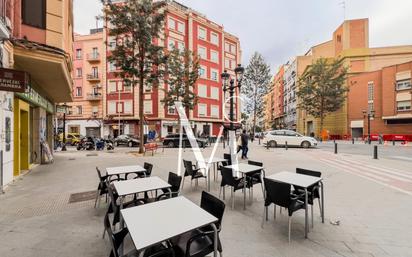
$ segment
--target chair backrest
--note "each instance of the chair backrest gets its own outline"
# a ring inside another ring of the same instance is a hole
[[[113,191],[113,190],[109,183],[107,181],[106,186],[107,184],[107,189],[110,200],[111,211],[112,209],[113,213],[116,213],[118,208],[118,207],[116,203],[117,199],[117,197]]]
[[[202,193],[200,207],[218,219],[218,222],[217,227],[220,228],[224,213],[225,207],[225,203],[219,199],[212,195],[204,191]]]
[[[193,173],[193,169],[192,162],[188,160],[183,160],[184,165],[185,169],[185,177],[187,173],[187,175],[192,175]]]
[[[251,165],[263,167],[263,163],[262,162],[258,162],[250,160],[248,160],[248,164]]]
[[[226,158],[228,165],[232,165],[231,155],[230,154],[226,154],[225,152],[224,157],[225,160]]]
[[[96,169],[100,182],[104,182],[105,179],[102,177],[100,169],[96,166]]]
[[[296,173],[305,175],[317,177],[321,177],[321,172],[317,171],[309,170],[308,169],[296,168]]]
[[[234,186],[238,183],[237,182],[235,178],[233,176],[233,170],[230,168],[222,167],[221,172],[222,177],[222,181],[221,186],[225,185]]]
[[[265,189],[266,191],[265,206],[267,206],[273,203],[282,207],[287,208],[290,206],[291,200],[291,187],[289,184],[278,182],[265,178],[264,179]]]
[[[145,162],[144,165],[144,167],[143,167],[146,171],[145,173],[147,177],[150,177],[152,172],[153,166],[153,164]]]
[[[118,247],[116,244],[116,238],[113,232],[109,218],[109,213],[107,212],[104,219],[104,226],[109,238],[110,243],[111,247],[111,255],[109,256],[118,257],[119,257],[118,248]]]
[[[177,197],[179,193],[182,180],[182,177],[172,172],[169,172],[168,181],[168,183],[172,186],[171,189],[172,193],[172,197]]]

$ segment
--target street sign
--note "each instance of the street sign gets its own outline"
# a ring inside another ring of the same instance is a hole
[[[26,90],[26,86],[29,81],[29,77],[27,72],[15,70],[12,69],[0,68],[0,90],[14,92],[24,93]]]

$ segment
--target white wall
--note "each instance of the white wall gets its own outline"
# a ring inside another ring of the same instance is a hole
[[[12,182],[13,178],[13,165],[14,155],[13,157],[14,149],[13,140],[14,120],[13,113],[10,109],[10,102],[13,111],[13,93],[6,92],[0,91],[0,148],[3,152],[3,185],[7,185],[8,183]],[[7,152],[6,145],[6,121],[5,123],[7,117],[10,118],[11,139],[10,144],[10,148]]]
[[[66,120],[66,133],[69,131],[69,129],[68,131],[69,126],[80,126],[80,134],[84,136],[86,135],[86,127],[90,127],[97,128],[99,127],[99,125],[97,121],[78,120]],[[99,136],[103,137],[103,126],[102,126],[100,131],[101,135]]]

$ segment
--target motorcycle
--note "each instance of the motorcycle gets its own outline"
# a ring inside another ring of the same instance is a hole
[[[90,151],[91,150],[95,150],[95,144],[94,140],[90,137],[86,138],[84,138],[79,142],[77,146],[77,150],[86,150]]]
[[[106,150],[111,151],[109,150],[114,150],[114,144],[112,140],[107,139],[105,142],[106,142]]]

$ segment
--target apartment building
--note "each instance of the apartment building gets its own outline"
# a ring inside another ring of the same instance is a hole
[[[228,96],[222,90],[222,84],[220,75],[225,69],[235,78],[234,70],[241,59],[240,43],[237,37],[226,32],[223,26],[212,21],[202,14],[174,1],[169,1],[166,10],[166,16],[164,32],[157,42],[164,47],[166,52],[174,47],[181,49],[187,48],[200,56],[200,76],[194,90],[199,98],[198,104],[188,113],[191,124],[196,134],[210,136],[216,136],[219,132],[220,127],[227,119],[229,112]],[[124,87],[121,79],[115,76],[116,68],[109,62],[106,67],[106,78],[105,93],[103,97],[104,135],[110,135],[115,137],[119,134],[138,134],[138,127],[141,123],[145,125],[146,131],[153,130],[162,137],[178,131],[178,116],[175,109],[164,105],[161,101],[164,97],[163,88],[167,90],[167,85],[161,83],[160,88],[146,88],[144,94],[144,108],[145,122],[139,122],[139,95],[138,88],[130,88]],[[109,37],[106,29],[103,36],[109,45],[105,54],[109,55],[116,43],[116,39]],[[240,119],[240,103],[236,97],[235,101],[236,107],[235,118]],[[240,94],[237,90],[236,95]]]
[[[272,129],[274,122],[274,112],[275,104],[274,99],[275,101],[274,92],[274,88],[272,87],[270,91],[264,96],[264,109],[263,124],[263,128],[264,130],[268,130]],[[273,85],[274,81],[272,78],[271,85]]]
[[[73,102],[69,103],[70,109],[69,115],[66,116],[66,131],[70,133],[78,133],[85,136],[99,137],[103,136],[103,84],[105,84],[105,78],[103,68],[105,63],[102,54],[105,50],[102,27],[97,29],[91,29],[89,35],[80,35],[76,34],[74,37],[73,55],[73,78],[74,82],[73,89]]]
[[[363,73],[350,77],[349,82],[352,86],[348,96],[348,129],[353,137],[360,138],[368,134],[368,121],[363,112],[370,113],[373,111],[374,116],[370,122],[370,130],[371,134],[376,136],[382,134],[387,140],[400,139],[392,135],[412,135],[412,116],[411,101],[412,89],[411,84],[412,62],[405,63],[388,66],[376,71]]]
[[[284,104],[285,104],[284,100],[285,72],[285,68],[288,68],[288,65],[282,65],[278,70],[278,71],[274,77],[273,82],[273,109],[272,107],[273,115],[273,126],[278,129],[284,126]]]
[[[297,101],[296,92],[298,79],[297,74],[297,61],[296,59],[287,63],[285,68],[284,75],[283,101],[283,123],[279,123],[279,128],[282,128],[292,130],[296,130],[297,118]],[[276,94],[280,95],[280,92]],[[279,86],[279,90],[281,89]]]
[[[29,0],[22,0],[6,1],[2,0],[0,4],[0,34],[3,39],[1,45],[1,66],[9,69],[1,69],[0,75],[2,79],[0,84],[1,109],[0,113],[1,135],[1,149],[3,153],[3,174],[1,180],[2,184],[6,185],[35,165],[45,162],[52,153],[53,145],[53,122],[55,118],[55,103],[71,101],[72,83],[71,74],[72,68],[71,55],[72,51],[73,27],[72,0],[46,0]],[[7,81],[12,81],[13,87],[9,85]]]

